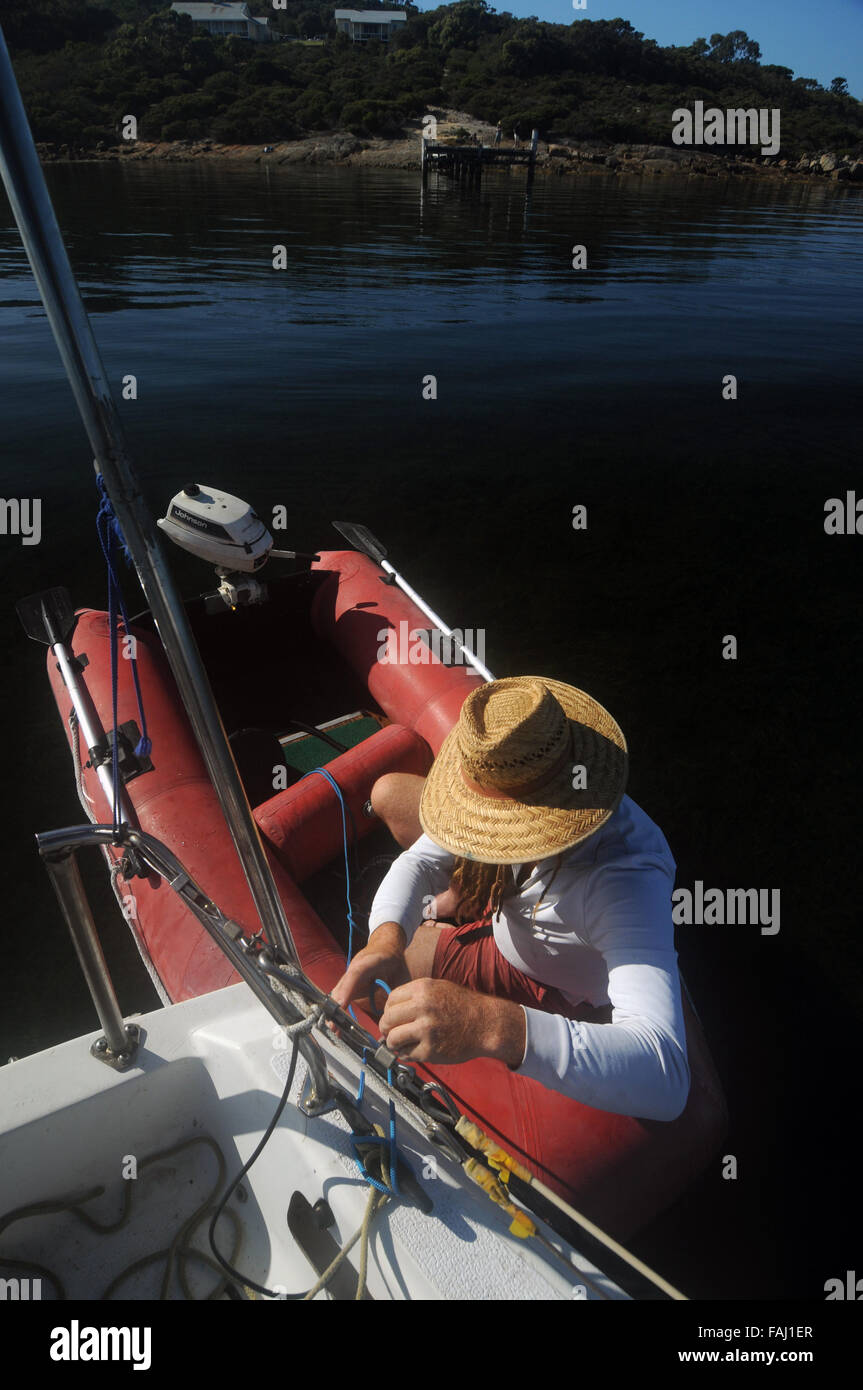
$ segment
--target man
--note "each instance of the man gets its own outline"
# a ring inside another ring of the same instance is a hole
[[[609,713],[584,692],[552,679],[518,676],[488,683],[470,692],[426,779],[394,773],[375,784],[371,803],[406,849],[386,875],[371,906],[370,937],[332,993],[340,1004],[367,1001],[376,979],[393,986],[379,1024],[387,1044],[401,1059],[423,1063],[457,1063],[478,1056],[496,1057],[518,1072],[598,1109],[669,1122],[683,1113],[690,1087],[686,1032],[670,915],[675,863],[662,833],[624,793],[627,773],[626,739]],[[430,903],[442,914],[456,905],[462,925],[453,928],[422,918]]]

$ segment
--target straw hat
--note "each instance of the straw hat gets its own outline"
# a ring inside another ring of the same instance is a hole
[[[457,725],[447,734],[423,787],[419,818],[426,834],[456,856],[488,863],[532,863],[557,854],[589,836],[610,818],[623,796],[627,773],[627,745],[619,726],[607,711],[583,691],[551,679],[529,676],[498,679],[474,689],[464,701]],[[575,767],[585,767],[585,788],[573,787]]]

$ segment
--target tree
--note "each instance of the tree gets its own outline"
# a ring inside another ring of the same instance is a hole
[[[638,71],[643,55],[643,35],[634,29],[629,22],[621,19],[592,21],[582,20],[570,28],[569,42],[573,58],[573,65],[580,71],[616,76],[626,73],[634,74]]]
[[[728,35],[714,34],[710,38],[711,49],[709,57],[723,63],[728,63],[740,61],[748,61],[759,62],[761,55],[760,45],[755,41],[750,39],[744,31],[731,31]]]
[[[568,52],[562,40],[541,29],[532,34],[524,25],[524,37],[507,40],[503,44],[501,54],[501,67],[504,72],[520,77],[528,77],[534,74],[542,75],[558,72],[567,66]]]
[[[441,48],[446,49],[469,46],[480,38],[481,34],[488,31],[493,27],[491,21],[493,13],[485,0],[459,0],[459,3],[441,7],[443,16],[433,23],[429,31],[430,41]]]
[[[830,91],[835,94],[840,95],[848,95],[848,81],[843,77],[836,76],[832,80],[830,86]]]

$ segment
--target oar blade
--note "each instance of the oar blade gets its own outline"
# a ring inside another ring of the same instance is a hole
[[[25,631],[30,638],[50,646],[67,642],[75,626],[76,618],[74,607],[69,591],[64,587],[56,587],[33,594],[16,602],[16,611]]]
[[[386,549],[366,527],[360,524],[347,522],[334,521],[332,526],[356,549],[367,555],[380,564],[386,559],[387,553]]]

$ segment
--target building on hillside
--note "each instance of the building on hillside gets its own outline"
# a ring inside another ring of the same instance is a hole
[[[173,13],[189,16],[195,26],[216,37],[235,37],[256,42],[267,42],[275,38],[269,27],[269,21],[251,16],[247,3],[173,3],[170,8]]]
[[[386,43],[408,19],[404,11],[358,11],[347,9],[335,9],[336,30],[347,34],[355,42],[381,41]]]

